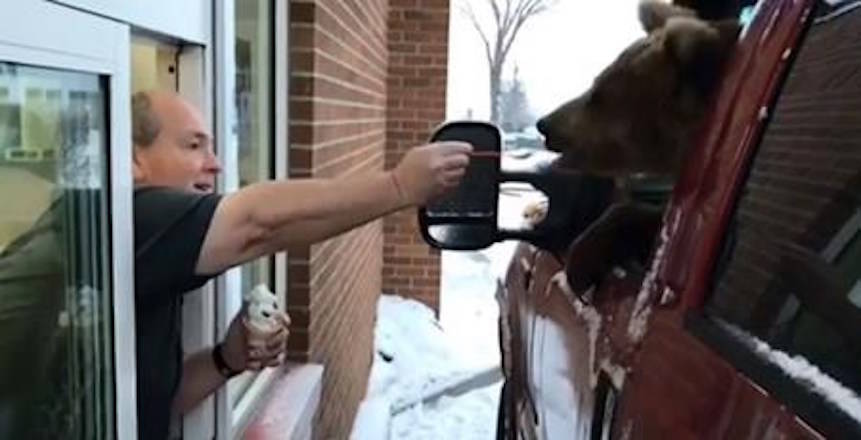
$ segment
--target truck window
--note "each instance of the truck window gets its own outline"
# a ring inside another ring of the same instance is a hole
[[[798,356],[855,393],[861,392],[861,182],[861,59],[861,41],[845,37],[845,31],[861,26],[861,10],[857,9],[831,19],[818,20],[811,28],[792,67],[753,162],[738,201],[728,236],[727,251],[717,273],[712,294],[705,307],[706,315],[737,328],[791,357]]]

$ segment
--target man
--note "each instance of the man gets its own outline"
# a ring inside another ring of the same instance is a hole
[[[185,412],[239,371],[275,364],[286,340],[286,330],[275,335],[262,347],[248,347],[240,317],[234,318],[224,342],[189,357],[183,364],[180,359],[180,299],[182,294],[198,287],[228,268],[289,248],[324,240],[400,209],[423,204],[458,185],[468,164],[471,145],[455,142],[440,143],[413,148],[393,170],[340,179],[298,179],[257,183],[222,196],[213,193],[220,166],[213,151],[212,140],[199,111],[176,95],[159,92],[142,92],[133,96],[133,168],[135,185],[134,206],[135,214],[136,316],[139,438],[166,438],[171,407],[175,413]]]

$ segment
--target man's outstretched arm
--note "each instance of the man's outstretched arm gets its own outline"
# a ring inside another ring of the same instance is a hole
[[[223,198],[215,212],[199,257],[196,272],[200,274],[216,273],[250,260],[295,246],[326,239],[406,207],[420,205],[458,185],[469,162],[470,145],[457,142],[444,142],[415,148],[407,153],[399,165],[391,171],[334,179],[306,179],[264,182],[248,186]]]

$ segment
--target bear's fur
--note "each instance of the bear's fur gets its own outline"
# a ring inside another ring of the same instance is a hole
[[[640,21],[648,35],[633,43],[596,78],[590,90],[561,106],[537,122],[548,148],[562,153],[555,166],[615,178],[621,183],[636,174],[676,178],[703,122],[712,95],[720,83],[721,72],[736,43],[740,27],[736,20],[708,21],[699,18],[694,10],[656,1],[642,1],[639,11]],[[626,199],[621,190],[617,202],[575,239],[567,252],[568,282],[576,291],[581,292],[597,283],[616,265],[635,259],[644,264],[660,224],[661,210]]]
[[[735,45],[739,29],[736,21],[707,22],[697,18],[692,10],[656,1],[647,1],[640,4],[640,19],[648,35],[632,44],[594,80],[593,86],[582,95],[564,104],[538,122],[538,129],[544,135],[548,148],[563,153],[559,167],[580,169],[591,173],[618,176],[626,176],[634,173],[675,174],[680,168],[686,152],[702,122],[709,98],[719,82],[721,69]]]

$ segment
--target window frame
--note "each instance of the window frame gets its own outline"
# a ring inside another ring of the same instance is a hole
[[[216,147],[223,164],[223,174],[219,184],[219,191],[225,193],[237,190],[239,186],[239,163],[237,129],[238,121],[235,106],[235,1],[216,2],[215,11],[215,58],[220,60],[215,69],[215,131]],[[285,1],[269,0],[274,15],[271,47],[273,95],[272,114],[273,127],[268,127],[272,135],[271,144],[274,151],[272,171],[275,179],[286,179],[288,175],[288,125],[279,121],[288,121],[288,56],[289,6]],[[277,368],[268,368],[255,375],[236,405],[232,405],[227,384],[216,392],[216,440],[233,439],[243,431],[253,417],[255,410],[271,384],[277,377],[281,370]],[[216,339],[221,340],[226,334],[237,301],[241,301],[241,266],[226,271],[216,282],[215,327]],[[278,295],[281,305],[287,307],[287,252],[279,252],[270,260],[274,266],[273,278],[274,282],[273,291]]]
[[[745,166],[738,190],[732,194],[728,222],[719,239],[718,254],[712,268],[708,270],[707,285],[702,303],[683,313],[683,330],[710,348],[724,361],[736,369],[767,398],[788,409],[799,422],[824,435],[835,432],[861,438],[861,419],[855,418],[825,397],[809,387],[801,380],[791,376],[776,362],[761,355],[756,347],[758,343],[766,343],[774,352],[782,352],[779,348],[750,334],[736,322],[730,321],[707,311],[709,301],[718,294],[717,287],[725,272],[738,241],[736,230],[741,201],[744,197],[771,119],[776,108],[772,106],[763,130],[757,135],[752,154],[745,162]],[[857,239],[861,222],[861,207],[857,208],[836,234],[816,255],[825,263],[830,264]],[[802,36],[789,57],[790,67],[804,44],[807,32],[817,23],[825,22],[826,18],[821,17],[814,20],[804,28]],[[858,392],[821,368],[814,360],[808,360],[809,364],[818,369],[821,373],[852,392]],[[783,95],[781,90],[772,98],[772,104],[778,103]],[[781,80],[784,85],[792,68],[788,68]],[[754,15],[764,2],[760,1],[756,4]],[[838,11],[825,17],[835,17]]]
[[[72,70],[107,77],[108,91],[107,112],[109,123],[106,190],[108,194],[110,266],[112,297],[115,426],[113,434],[118,438],[137,438],[136,401],[136,380],[134,318],[134,296],[129,294],[134,288],[132,225],[132,194],[130,100],[128,91],[130,87],[130,33],[127,25],[49,2],[35,1],[19,1],[6,6],[0,18],[0,60],[40,67]],[[71,33],[64,31],[70,28],[77,30]]]
[[[770,398],[782,405],[818,429],[848,434],[847,438],[861,437],[861,423],[829,402],[822,396],[811,390],[802,383],[786,374],[779,366],[757,354],[751,347],[750,341],[745,341],[732,334],[720,324],[700,311],[691,311],[686,314],[683,325],[686,331],[714,350],[718,356],[737,369],[753,383],[767,391]]]
[[[198,44],[205,44],[210,41],[211,15],[211,2],[204,0],[124,0],[120,1],[112,0],[49,0],[56,3],[110,18],[161,34],[174,36],[179,39]]]

